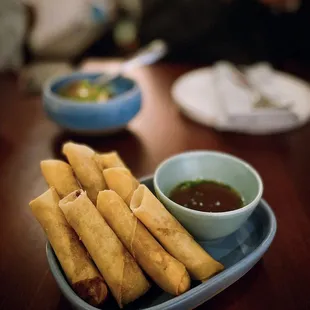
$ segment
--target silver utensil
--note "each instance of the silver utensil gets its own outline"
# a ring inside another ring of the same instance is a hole
[[[166,55],[168,50],[167,44],[161,40],[154,40],[144,47],[140,49],[133,55],[129,58],[127,60],[123,61],[120,67],[116,73],[111,74],[107,74],[101,75],[92,82],[101,86],[109,83],[120,76],[133,68],[151,64],[155,63]]]

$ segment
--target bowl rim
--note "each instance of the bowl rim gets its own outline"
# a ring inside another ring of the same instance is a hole
[[[108,100],[96,102],[97,101],[84,101],[78,104],[76,100],[67,99],[60,96],[51,89],[54,84],[66,78],[70,77],[81,77],[85,76],[85,80],[89,75],[99,75],[105,73],[101,71],[75,71],[75,72],[67,74],[52,77],[45,82],[43,88],[43,95],[49,99],[51,99],[57,103],[58,105],[62,105],[68,107],[72,107],[82,109],[86,107],[91,109],[95,109],[99,106],[109,106],[116,103],[120,104],[126,103],[130,99],[140,93],[140,89],[137,83],[134,79],[122,75],[121,78],[127,80],[131,81],[133,83],[133,87],[127,91],[116,96]],[[52,103],[55,104],[55,102]]]
[[[155,191],[159,193],[159,196],[161,196],[168,200],[169,203],[175,208],[188,213],[202,216],[215,217],[221,217],[237,215],[257,206],[262,197],[263,191],[263,183],[261,178],[259,174],[254,167],[247,162],[235,156],[228,153],[210,150],[194,150],[180,153],[169,157],[160,163],[157,167],[155,171],[153,180]],[[214,155],[220,157],[229,159],[239,163],[246,167],[254,176],[258,183],[258,190],[256,195],[254,199],[244,206],[238,209],[233,210],[229,211],[219,212],[212,212],[200,211],[187,208],[181,205],[176,203],[167,196],[161,189],[158,183],[158,178],[160,171],[162,171],[167,164],[180,158],[185,157],[191,156],[192,155]]]

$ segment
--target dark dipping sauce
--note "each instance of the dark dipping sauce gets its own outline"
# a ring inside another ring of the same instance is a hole
[[[225,184],[219,182],[206,180],[197,180],[195,181],[190,181],[184,182],[180,184],[175,188],[171,192],[169,198],[174,201],[174,202],[190,209],[206,212],[223,212],[235,210],[244,207],[243,201],[241,197],[238,192],[231,187]]]

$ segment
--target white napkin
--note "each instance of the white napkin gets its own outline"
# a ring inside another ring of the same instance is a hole
[[[244,73],[248,81],[261,95],[265,97],[271,102],[280,108],[288,108],[292,106],[294,102],[294,98],[292,97],[291,93],[282,87],[283,86],[276,78],[275,73],[273,69],[269,64],[265,63],[261,63],[244,69]]]
[[[219,103],[222,112],[219,117],[217,127],[218,129],[251,133],[264,133],[280,131],[283,127],[290,128],[296,127],[296,123],[300,122],[298,115],[293,109],[294,101],[290,94],[281,88],[281,83],[278,83],[273,69],[268,64],[261,64],[244,69],[242,74],[238,69],[228,62],[219,62],[213,67],[214,83]]]

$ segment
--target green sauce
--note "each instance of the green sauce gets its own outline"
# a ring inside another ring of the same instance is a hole
[[[67,84],[59,89],[57,93],[61,96],[65,98],[81,102],[82,103],[86,101],[92,101],[96,102],[101,101],[106,101],[114,96],[114,92],[111,86],[108,85],[102,86],[94,84],[87,80],[78,80],[80,81],[75,81]]]
[[[207,212],[223,212],[235,210],[240,208],[244,206],[243,200],[240,195],[236,190],[229,186],[225,184],[218,182],[210,180],[196,180],[194,181],[186,181],[180,184],[173,189],[170,194],[170,199],[179,204],[185,207],[195,210]]]

